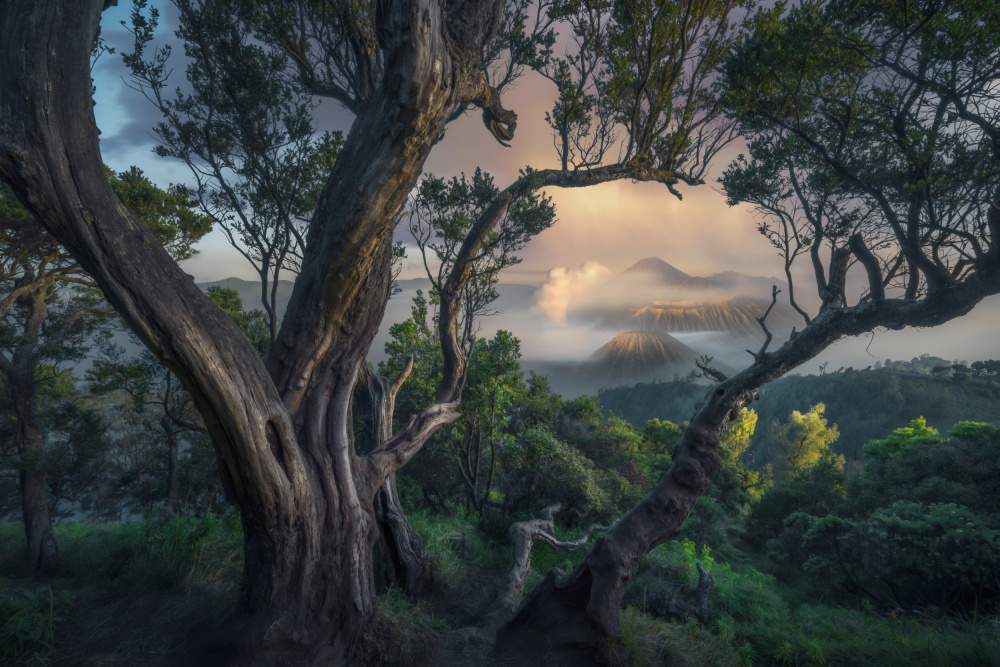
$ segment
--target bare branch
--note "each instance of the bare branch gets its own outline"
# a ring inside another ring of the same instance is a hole
[[[695,361],[696,366],[701,370],[704,375],[720,382],[726,381],[727,377],[723,372],[709,365],[713,358],[707,355],[704,355]]]
[[[530,557],[534,541],[540,541],[562,552],[582,550],[588,548],[590,536],[596,531],[603,531],[608,529],[593,523],[580,538],[571,542],[561,542],[554,537],[554,528],[553,515],[561,509],[561,503],[548,506],[539,512],[541,518],[512,524],[508,530],[514,547],[514,555],[512,565],[497,585],[497,597],[487,611],[483,623],[488,632],[494,631],[514,613],[521,601],[524,585],[531,570]]]
[[[399,373],[395,380],[393,380],[389,387],[392,395],[396,394],[405,382],[412,370],[414,365],[414,357],[412,354],[408,356],[403,369]]]
[[[457,402],[434,403],[419,413],[412,416],[407,425],[392,437],[371,451],[367,457],[377,482],[373,488],[377,487],[386,476],[399,470],[421,448],[428,438],[443,426],[457,420],[460,416]]]
[[[750,350],[745,350],[751,354],[756,362],[761,362],[772,340],[773,336],[764,322],[775,305],[777,300],[777,295],[781,292],[775,284],[772,288],[772,302],[761,317],[756,318],[765,335],[765,339],[760,349],[755,353]]]

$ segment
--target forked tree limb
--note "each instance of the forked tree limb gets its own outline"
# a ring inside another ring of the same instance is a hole
[[[514,549],[512,565],[497,585],[497,596],[485,615],[483,625],[490,635],[514,614],[523,597],[523,588],[531,571],[530,558],[534,541],[540,541],[559,551],[567,552],[588,549],[590,536],[595,532],[607,528],[592,524],[579,539],[569,542],[558,541],[554,536],[554,526],[553,515],[561,509],[561,504],[553,504],[538,512],[541,518],[511,524],[509,532]]]
[[[367,455],[367,459],[379,484],[384,477],[399,470],[422,446],[426,441],[443,426],[456,421],[460,416],[457,401],[447,403],[436,403],[411,417],[406,426]]]
[[[761,317],[756,318],[758,323],[765,335],[765,339],[760,349],[756,353],[750,350],[745,350],[754,357],[755,363],[762,360],[773,338],[773,333],[766,327],[766,319],[769,315],[771,311],[776,304],[777,296],[781,291],[776,285],[772,285],[772,299],[771,303],[765,312]]]

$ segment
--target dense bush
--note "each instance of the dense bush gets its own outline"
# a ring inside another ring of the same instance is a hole
[[[868,458],[861,475],[849,481],[843,502],[820,503],[824,489],[844,496],[842,482],[808,487],[802,477],[771,490],[752,511],[747,523],[747,542],[758,549],[782,527],[774,555],[779,562],[801,568],[827,596],[869,600],[885,608],[932,608],[958,610],[995,609],[1000,600],[1000,484],[995,473],[1000,459],[1000,431],[990,424],[962,422],[952,428],[946,440],[921,417],[883,439],[870,441],[864,448]]]
[[[886,608],[912,609],[934,607],[941,609],[993,609],[1000,601],[1000,523],[953,504],[926,504],[898,501],[889,507],[876,510],[865,521],[852,521],[833,516],[821,518],[800,513],[790,516],[784,542],[798,564],[824,586],[836,587],[862,598],[866,597]]]
[[[770,488],[751,506],[745,522],[744,541],[751,549],[760,550],[770,540],[778,537],[784,529],[786,518],[798,511],[822,517],[838,510],[845,497],[846,478],[843,471],[844,458],[827,450],[813,466],[800,474]]]
[[[955,503],[978,513],[1000,514],[1000,439],[1000,430],[990,424],[961,422],[952,428],[946,440],[921,417],[912,421],[908,427],[898,429],[886,438],[868,443],[864,449],[868,458],[862,475],[850,481],[848,512],[860,517],[879,507],[885,507],[899,500],[910,500],[923,503]]]

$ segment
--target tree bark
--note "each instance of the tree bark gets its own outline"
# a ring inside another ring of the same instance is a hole
[[[378,528],[372,555],[376,588],[381,591],[396,584],[413,597],[428,592],[432,582],[429,568],[423,557],[422,539],[409,523],[398,498],[395,474],[389,474],[375,497],[374,512]],[[395,397],[412,368],[412,356],[405,369],[393,382],[374,372],[366,363],[362,364],[354,395],[356,408],[361,414],[365,426],[364,434],[368,442],[358,444],[364,454],[391,438]]]
[[[54,535],[48,503],[48,493],[45,470],[43,463],[45,445],[44,435],[38,425],[31,405],[33,397],[21,395],[16,398],[18,423],[18,449],[23,461],[20,476],[21,499],[27,547],[26,566],[33,571],[51,572],[58,564],[59,550]],[[27,391],[34,395],[34,386]],[[15,388],[15,394],[21,393]]]

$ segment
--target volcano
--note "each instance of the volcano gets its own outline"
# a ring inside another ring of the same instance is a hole
[[[696,369],[695,362],[699,357],[700,353],[666,333],[659,331],[631,331],[617,335],[595,352],[576,369],[575,375],[585,380],[606,382],[611,385],[630,384],[643,381],[672,379],[674,375],[684,376]]]

